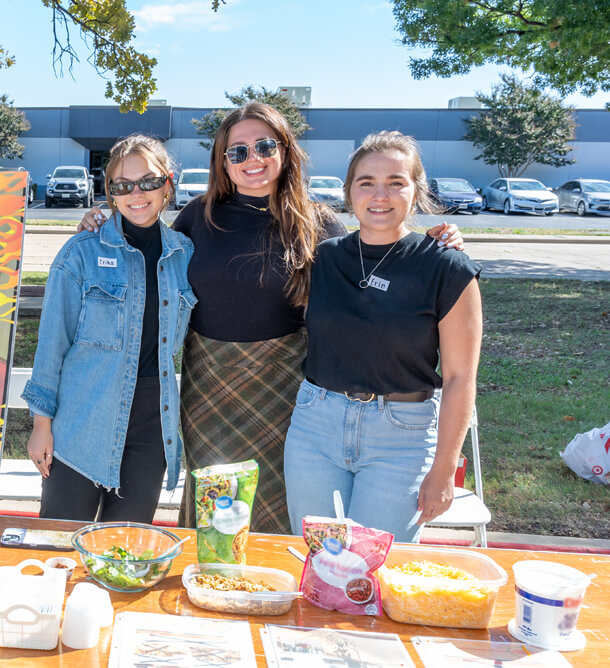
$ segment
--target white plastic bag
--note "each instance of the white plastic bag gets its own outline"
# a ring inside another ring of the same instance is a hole
[[[560,454],[565,464],[579,476],[596,483],[610,485],[610,421],[605,426],[593,429],[583,434],[577,434],[574,438]]]

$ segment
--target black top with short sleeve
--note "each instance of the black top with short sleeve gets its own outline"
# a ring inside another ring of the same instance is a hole
[[[315,383],[332,391],[342,392],[346,390],[384,394],[395,392],[406,393],[442,387],[442,379],[436,372],[439,356],[438,322],[449,312],[471,280],[479,275],[480,267],[461,252],[439,248],[433,238],[413,232],[402,238],[374,272],[374,276],[387,282],[387,290],[371,287],[362,289],[359,285],[363,278],[358,243],[358,232],[340,238],[330,239],[320,244],[313,270],[311,290],[306,318],[309,342],[307,356],[304,367],[305,375]],[[369,245],[361,243],[365,275],[372,271],[392,245]]]
[[[250,197],[236,193],[232,198],[215,206],[212,212],[214,226],[205,221],[203,196],[190,202],[177,217],[172,228],[183,233],[193,241],[195,250],[188,269],[188,279],[198,300],[191,316],[191,327],[201,335],[221,341],[257,341],[273,339],[295,332],[303,325],[303,309],[293,306],[284,291],[288,278],[277,224],[269,211],[260,211],[269,205],[267,197]],[[336,218],[330,218],[326,226],[325,237],[346,234],[345,227]]]

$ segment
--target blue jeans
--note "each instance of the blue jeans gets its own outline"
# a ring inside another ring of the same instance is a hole
[[[333,491],[337,488],[341,493],[347,517],[367,527],[373,527],[391,532],[399,542],[418,542],[421,528],[417,523],[417,501],[420,484],[432,465],[436,451],[437,435],[438,401],[436,396],[421,403],[387,402],[381,396],[368,404],[350,400],[343,394],[329,391],[304,380],[300,386],[286,439],[284,467],[288,507],[293,534],[302,534],[302,517],[309,515],[334,517]]]

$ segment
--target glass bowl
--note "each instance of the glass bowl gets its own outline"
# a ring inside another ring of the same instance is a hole
[[[176,535],[161,528],[145,524],[126,522],[114,522],[112,523],[96,523],[85,526],[73,534],[72,543],[75,549],[79,552],[82,563],[90,576],[97,582],[110,590],[122,592],[138,592],[152,587],[164,578],[170,570],[173,561],[182,551],[182,545],[176,545],[180,540]],[[160,559],[156,556],[172,550]]]

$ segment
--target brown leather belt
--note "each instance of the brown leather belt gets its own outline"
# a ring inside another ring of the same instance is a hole
[[[428,389],[428,390],[410,393],[393,393],[382,395],[384,400],[384,401],[407,402],[422,402],[431,398],[434,394],[434,389]],[[373,393],[354,392],[346,391],[344,393],[349,400],[364,403],[368,403],[381,396]]]

